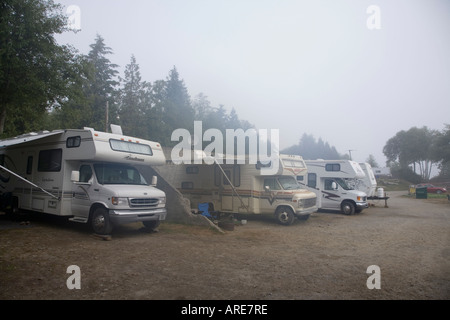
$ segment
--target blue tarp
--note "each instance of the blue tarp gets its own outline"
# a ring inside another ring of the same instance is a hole
[[[209,203],[201,203],[198,205],[198,209],[201,214],[207,217],[212,217],[209,212]]]

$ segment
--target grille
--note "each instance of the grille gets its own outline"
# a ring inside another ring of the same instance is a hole
[[[159,199],[151,198],[136,198],[134,199],[130,199],[130,206],[133,207],[141,207],[156,206],[158,203]]]
[[[304,208],[307,208],[312,207],[316,205],[316,198],[311,198],[313,199],[306,199],[304,202]]]

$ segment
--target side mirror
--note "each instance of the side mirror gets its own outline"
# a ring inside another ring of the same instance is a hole
[[[338,189],[337,184],[337,183],[333,181],[331,186],[332,190],[337,190]]]
[[[157,176],[152,176],[151,184],[152,186],[156,186],[157,184]]]
[[[71,174],[71,181],[74,182],[79,182],[80,176],[80,175],[79,171],[72,171]]]
[[[270,191],[270,187],[268,186],[266,186],[264,187],[265,191]]]

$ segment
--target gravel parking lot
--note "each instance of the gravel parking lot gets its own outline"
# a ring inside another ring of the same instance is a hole
[[[29,224],[11,221],[0,215],[0,299],[215,299],[285,300],[318,299],[450,299],[450,204],[447,199],[431,200],[406,198],[406,192],[390,192],[389,207],[385,209],[383,200],[359,214],[350,216],[329,212],[317,212],[308,221],[297,221],[290,227],[279,226],[273,219],[257,216],[237,217],[248,219],[247,223],[223,234],[211,228],[163,222],[157,233],[145,233],[139,224],[120,226],[108,242],[92,235],[86,226],[51,217],[40,215],[26,218]],[[69,290],[66,282],[71,275],[66,269],[73,264],[79,267],[81,288]],[[373,265],[380,267],[380,289],[369,289],[367,268]]]

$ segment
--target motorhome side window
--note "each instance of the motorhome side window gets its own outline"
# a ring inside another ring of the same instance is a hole
[[[226,185],[230,185],[229,180],[231,180],[231,175],[230,170],[224,170],[224,171],[226,175],[226,178],[224,175],[223,180],[223,184]]]
[[[332,187],[332,183],[335,181],[332,179],[326,179],[324,183],[325,187],[323,188],[326,190],[335,190]]]
[[[93,174],[92,169],[90,165],[82,165],[80,168],[80,179],[79,177],[80,182],[87,182],[91,179],[92,175]]]
[[[188,166],[190,167],[186,167],[186,173],[189,174],[198,174],[199,172],[199,167],[197,166]]]
[[[59,172],[61,169],[62,153],[62,149],[53,149],[49,150],[43,150],[39,152],[38,167],[38,171],[41,172]]]
[[[67,138],[66,143],[66,147],[69,148],[75,148],[80,146],[81,142],[81,137],[79,136],[73,136],[75,137],[71,137]]]
[[[122,140],[110,139],[110,146],[112,150],[116,151],[132,153],[147,155],[152,155],[152,151],[150,146],[145,144],[143,144],[127,141]]]
[[[309,187],[316,188],[317,182],[317,177],[316,173],[308,173],[308,177],[307,186]]]
[[[270,189],[271,190],[281,190],[281,189],[275,178],[267,178],[265,179],[264,180],[264,188],[268,186]]]
[[[326,164],[325,169],[327,171],[340,171],[340,164]]]
[[[193,189],[194,187],[194,186],[193,182],[182,182],[181,184],[181,188],[184,189]]]
[[[259,170],[262,168],[271,168],[272,166],[272,162],[270,161],[267,163],[262,163],[261,161],[257,161],[256,165],[255,163],[255,167],[258,171]]]
[[[26,172],[28,175],[32,174],[32,170],[33,158],[34,157],[30,156],[27,159],[27,165]]]

